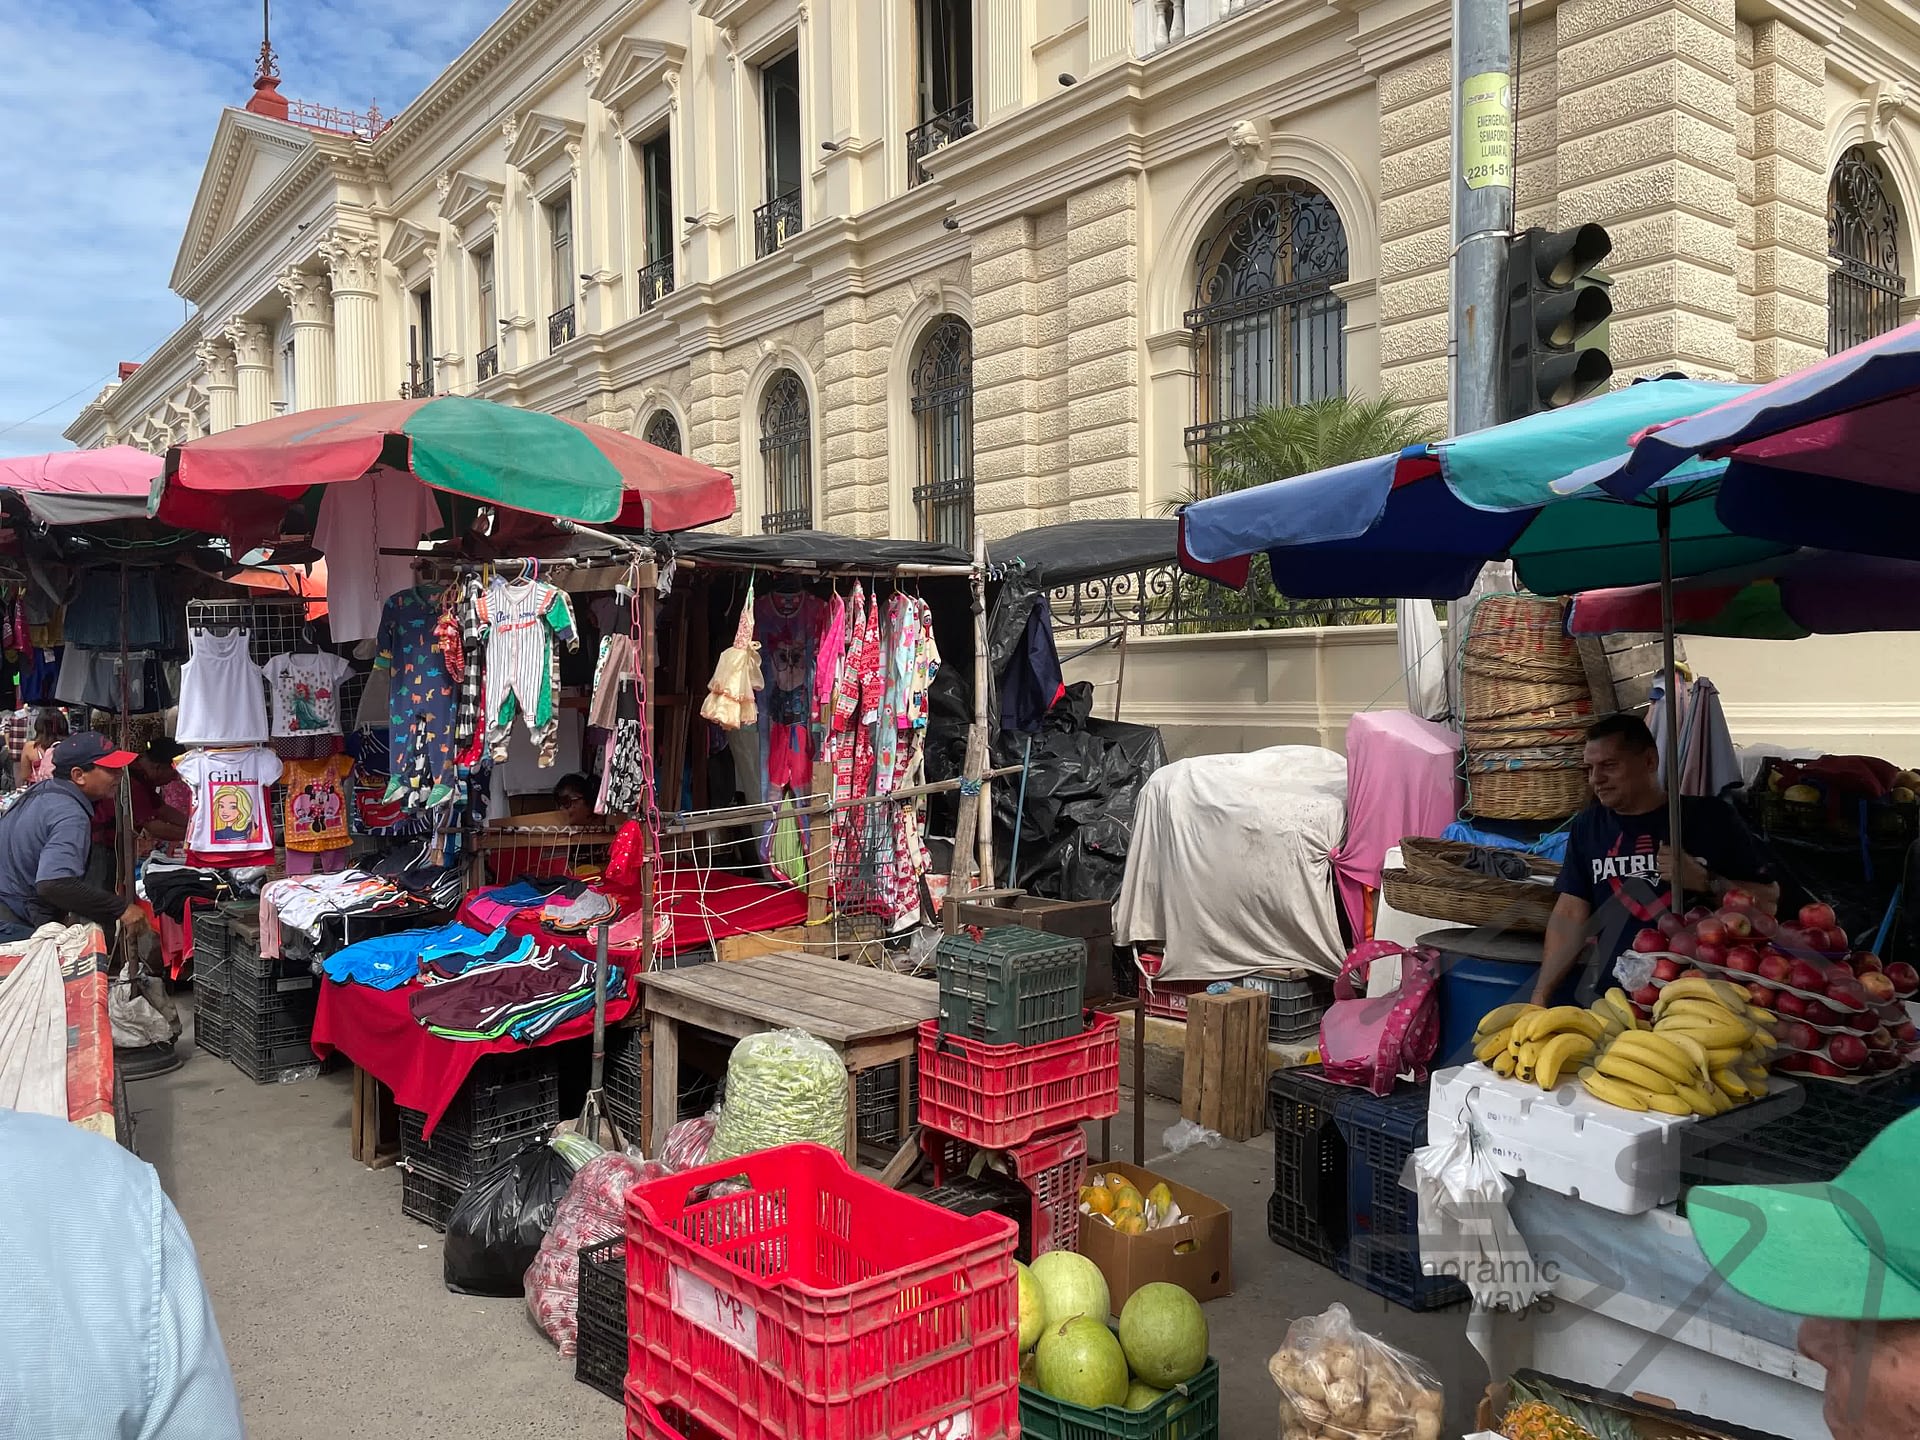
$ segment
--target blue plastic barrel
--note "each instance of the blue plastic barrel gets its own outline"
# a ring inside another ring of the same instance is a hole
[[[1441,1036],[1432,1067],[1438,1069],[1472,1060],[1473,1035],[1481,1018],[1501,1005],[1530,999],[1538,977],[1541,937],[1490,933],[1472,929],[1446,929],[1421,936],[1421,942],[1440,950],[1442,970],[1439,989]],[[1571,1003],[1580,971],[1577,965],[1553,998],[1555,1003]]]

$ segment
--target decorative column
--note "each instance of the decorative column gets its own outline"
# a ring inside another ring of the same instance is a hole
[[[271,332],[265,324],[236,315],[228,324],[225,333],[233,351],[237,375],[236,424],[244,425],[268,419],[273,415],[271,376],[272,342]]]
[[[981,32],[987,43],[983,79],[984,104],[981,122],[997,119],[1020,108],[1026,101],[1030,65],[1032,22],[1029,0],[987,0],[986,17]]]
[[[329,265],[334,316],[334,404],[366,404],[381,398],[377,327],[378,242],[372,234],[336,228],[320,245],[317,253]]]
[[[326,277],[290,268],[278,281],[278,287],[287,300],[291,316],[295,390],[291,407],[296,410],[306,410],[334,404],[335,366],[332,300]]]
[[[208,396],[209,433],[217,433],[233,428],[236,423],[237,405],[237,381],[232,346],[223,338],[209,338],[201,341],[196,351],[204,376],[203,386]]]

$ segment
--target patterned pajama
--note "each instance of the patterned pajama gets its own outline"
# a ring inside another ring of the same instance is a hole
[[[486,590],[478,613],[482,624],[490,627],[484,670],[484,683],[487,743],[496,762],[506,761],[508,738],[516,715],[523,717],[544,768],[555,764],[558,738],[556,637],[572,650],[579,646],[571,606],[565,594],[551,585],[533,580],[510,582],[496,577]]]
[[[379,654],[375,664],[390,671],[391,778],[385,799],[402,800],[407,810],[419,810],[450,799],[455,776],[454,687],[434,632],[442,609],[437,591],[415,587],[391,597],[385,604],[379,634]]]

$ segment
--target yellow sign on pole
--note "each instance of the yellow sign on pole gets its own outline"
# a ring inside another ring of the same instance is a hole
[[[1513,134],[1510,79],[1506,72],[1489,72],[1467,77],[1462,83],[1462,118],[1461,153],[1462,178],[1469,189],[1512,186]]]

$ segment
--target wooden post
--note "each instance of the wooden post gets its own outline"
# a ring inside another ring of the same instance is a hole
[[[653,567],[649,565],[634,599],[638,612],[640,639],[639,674],[642,678],[642,707],[643,733],[650,745],[654,741],[656,716],[655,693],[658,678],[656,670],[656,637],[657,597]],[[656,869],[655,838],[650,832],[642,846],[640,877],[642,925],[641,948],[641,972],[643,976],[652,972],[655,964],[655,945]],[[643,806],[657,810],[658,794],[643,797]]]
[[[982,739],[977,828],[979,884],[991,888],[997,884],[994,859],[992,784],[989,776],[992,728],[989,707],[991,669],[987,643],[986,578],[986,542],[983,533],[976,532],[974,544],[973,568],[970,580],[975,626],[975,724],[980,730]]]
[[[963,784],[977,780],[981,785],[977,803],[969,803],[963,792],[958,809],[953,859],[945,905],[955,904],[971,891],[976,874],[981,885],[992,886],[991,827],[990,794],[984,777],[988,768],[988,695],[990,668],[987,653],[985,591],[985,538],[976,537],[975,562],[971,575],[975,651],[974,678],[974,719],[969,731],[962,773]],[[984,844],[979,841],[980,830],[987,832]]]
[[[1184,1117],[1235,1141],[1248,1140],[1265,1130],[1264,1103],[1268,1076],[1267,1055],[1268,1002],[1264,992],[1237,988],[1220,995],[1196,994],[1189,999],[1181,1110]]]

